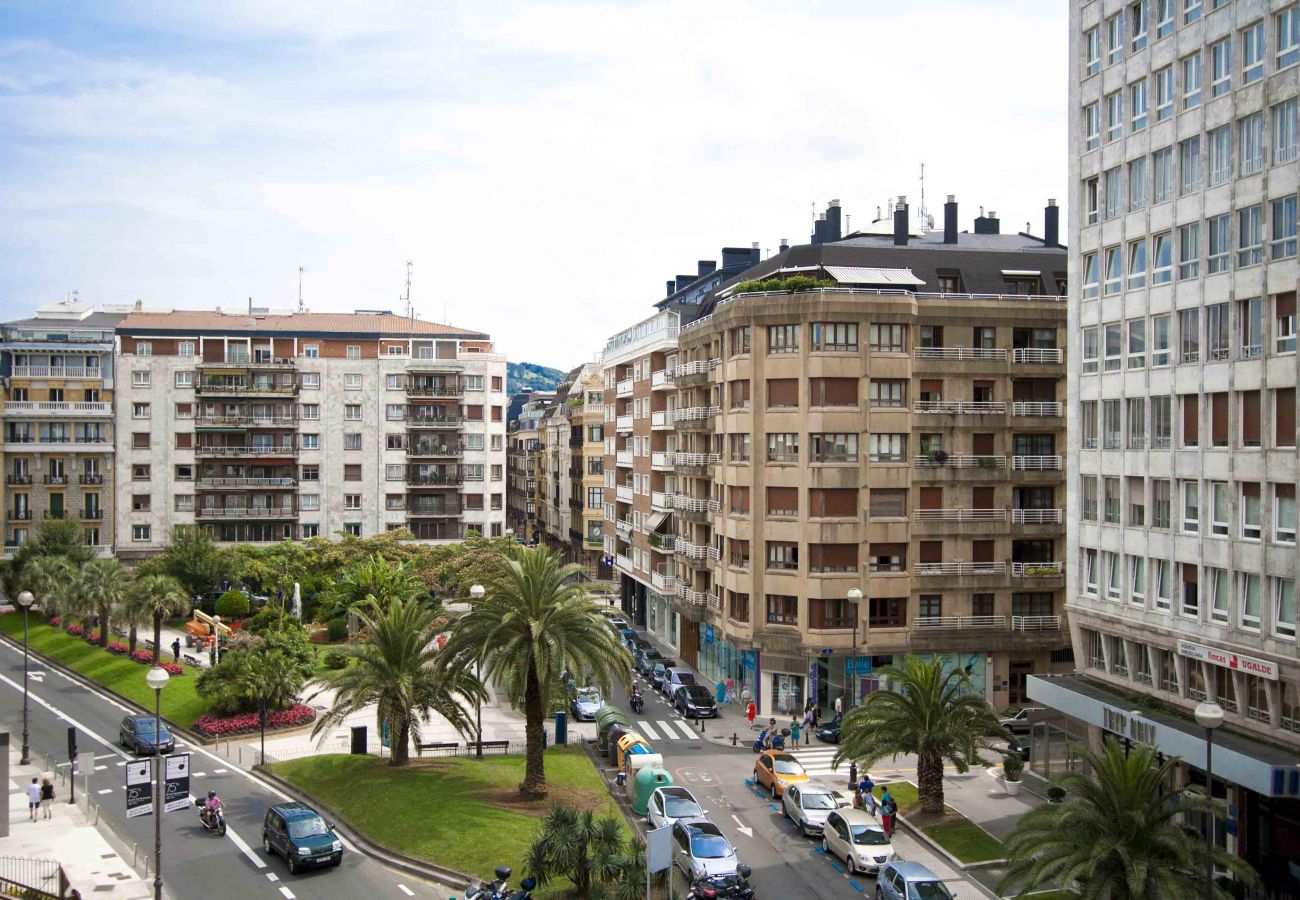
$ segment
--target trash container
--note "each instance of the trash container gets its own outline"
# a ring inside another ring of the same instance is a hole
[[[631,727],[628,720],[620,711],[608,707],[597,712],[597,727],[598,731],[597,740],[598,752],[605,755],[608,751],[610,730],[619,725]],[[602,716],[606,709],[613,709],[608,715]]]
[[[365,755],[367,752],[367,726],[353,726],[351,729],[351,744],[350,753],[356,755]]]
[[[559,746],[567,744],[567,717],[565,711],[560,710],[555,712],[555,744]]]
[[[606,739],[608,748],[608,761],[612,764],[618,764],[620,759],[618,752],[618,746],[620,741],[626,736],[633,733],[632,727],[627,724],[620,723],[615,725],[610,728]]]
[[[634,777],[634,787],[632,799],[632,808],[634,813],[643,816],[648,813],[648,801],[654,790],[660,787],[670,786],[674,783],[670,774],[660,766],[648,765],[637,771]]]

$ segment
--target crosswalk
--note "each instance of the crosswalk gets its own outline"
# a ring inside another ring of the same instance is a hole
[[[811,778],[817,780],[827,780],[833,776],[840,777],[841,769],[832,764],[837,748],[830,746],[814,746],[808,748],[791,751],[808,773]],[[849,764],[845,763],[842,768],[843,776],[847,777]]]
[[[635,720],[630,723],[635,732],[652,741],[667,740],[699,740],[698,730],[693,729],[689,723],[680,719],[665,719],[663,720]]]

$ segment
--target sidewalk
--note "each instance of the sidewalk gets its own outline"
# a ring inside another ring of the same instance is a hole
[[[31,765],[19,765],[20,748],[11,743],[8,793],[10,836],[0,840],[0,854],[33,859],[53,859],[61,864],[72,888],[80,892],[82,897],[107,896],[132,900],[152,897],[152,883],[141,878],[100,831],[108,828],[102,823],[97,827],[87,821],[86,806],[79,793],[76,806],[68,804],[68,785],[55,780],[56,795],[50,819],[29,820],[25,789],[33,777],[41,778],[52,774],[49,769],[44,769],[35,756]]]

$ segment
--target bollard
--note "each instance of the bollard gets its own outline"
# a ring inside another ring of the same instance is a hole
[[[858,783],[858,779],[856,761],[851,761],[849,773],[849,785],[850,789],[856,789]]]
[[[732,742],[733,746],[737,746],[738,742],[738,738],[737,734],[733,731]]]
[[[698,721],[699,721],[700,731],[702,735],[705,733],[705,719],[701,716]]]

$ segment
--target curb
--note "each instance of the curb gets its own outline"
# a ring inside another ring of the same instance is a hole
[[[368,856],[386,865],[457,891],[464,891],[479,880],[466,874],[411,857],[372,841],[333,808],[268,770],[261,764],[252,768],[258,775],[301,802],[309,803],[328,816],[348,840],[352,842]]]
[[[898,823],[914,838],[952,865],[959,871],[964,873],[974,869],[984,868],[999,864],[1005,864],[1005,860],[999,861],[995,860],[966,864],[960,861],[939,844],[923,832],[919,827],[915,826],[900,814],[897,818]],[[991,900],[1001,900],[1001,896],[990,889],[974,877],[967,880],[978,890]]]

